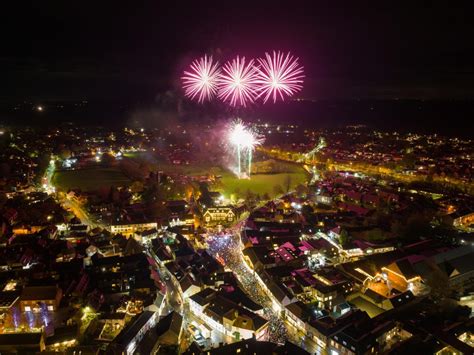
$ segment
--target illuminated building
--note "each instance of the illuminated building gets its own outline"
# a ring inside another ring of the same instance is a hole
[[[236,304],[225,297],[225,293],[220,293],[208,288],[188,298],[191,311],[198,317],[204,321],[209,327],[237,340],[253,338],[262,339],[266,333],[268,325],[268,321],[256,314]]]
[[[155,326],[158,320],[159,316],[158,312],[145,311],[134,318],[117,336],[110,345],[108,350],[115,354],[121,354],[130,355],[134,353],[139,343],[143,338],[147,332]]]
[[[123,223],[112,225],[110,226],[110,230],[112,234],[121,234],[127,237],[131,237],[132,236],[136,233],[143,232],[150,229],[154,229],[156,230],[158,226],[156,222],[144,222],[142,223]]]
[[[59,306],[62,296],[62,290],[55,286],[28,286],[23,289],[20,298],[20,303],[21,311],[24,312],[32,311],[33,312],[40,312],[41,308],[41,304],[43,303],[47,306],[47,310],[52,312],[57,310]]]
[[[207,208],[203,215],[205,222],[207,226],[225,225],[229,225],[235,221],[236,217],[235,213],[231,207],[213,207],[211,208]]]

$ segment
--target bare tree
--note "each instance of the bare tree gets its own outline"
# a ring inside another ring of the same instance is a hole
[[[283,184],[284,182],[284,187],[287,194],[289,192],[292,184],[292,179],[291,175],[286,175]]]
[[[274,184],[273,190],[274,194],[278,196],[278,195],[282,195],[284,192],[282,186],[280,184],[276,184],[275,186]]]

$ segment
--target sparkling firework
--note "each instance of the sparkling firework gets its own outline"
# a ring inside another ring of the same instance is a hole
[[[236,147],[237,154],[238,170],[238,174],[240,177],[241,171],[241,152],[243,144],[243,138],[245,135],[245,127],[242,122],[241,120],[237,120],[232,123],[232,124],[230,128],[229,135],[229,140],[231,144],[232,145]]]
[[[247,152],[248,170],[248,176],[249,178],[251,174],[251,170],[253,153],[256,147],[262,144],[264,140],[263,137],[259,136],[255,131],[251,129],[247,129],[245,133],[244,144],[244,150],[245,148]]]
[[[230,144],[236,148],[237,156],[237,161],[238,165],[237,169],[237,173],[239,177],[242,175],[242,157],[243,153],[246,153],[247,159],[247,166],[246,173],[249,178],[251,174],[251,168],[252,162],[253,152],[257,146],[262,144],[264,140],[263,137],[259,136],[255,131],[247,127],[243,124],[241,120],[237,120],[233,122],[229,132],[229,138]]]
[[[220,74],[220,68],[218,67],[218,63],[213,61],[212,56],[205,56],[193,62],[190,67],[190,71],[184,71],[184,74],[182,78],[183,86],[186,96],[192,99],[197,99],[198,102],[201,103],[207,100],[211,100],[217,93]]]
[[[230,62],[229,62],[223,67],[223,71],[219,81],[219,90],[218,97],[232,106],[240,105],[241,106],[246,107],[247,103],[253,103],[257,95],[257,84],[258,72],[253,59],[246,64],[245,57],[238,57]]]
[[[265,58],[257,59],[261,66],[257,68],[258,72],[258,97],[263,97],[264,104],[271,96],[275,102],[279,99],[284,100],[285,96],[289,97],[301,90],[304,77],[303,71],[303,67],[298,64],[298,58],[295,58],[288,52],[285,57],[285,53],[273,51],[273,56],[265,52]]]

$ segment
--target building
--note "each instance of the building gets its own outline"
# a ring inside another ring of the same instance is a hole
[[[447,275],[449,287],[456,290],[471,287],[474,283],[474,248],[471,246],[466,246],[451,250],[447,252],[439,254],[434,257],[437,267]]]
[[[0,292],[0,315],[9,312],[14,305],[16,304],[19,299],[19,292],[14,290],[15,291],[4,291]]]
[[[34,333],[6,333],[0,334],[0,354],[4,353],[11,353],[16,354],[20,353],[25,354],[40,352],[45,350],[45,341],[43,332],[36,332]]]
[[[136,233],[134,233],[134,239],[141,243],[146,243],[144,244],[151,242],[151,240],[157,238],[158,236],[158,230],[156,229],[147,229],[149,230],[140,231]]]
[[[329,352],[332,354],[346,354],[350,355],[379,353],[387,338],[390,338],[391,334],[396,333],[396,325],[391,321],[380,322],[380,325],[374,321],[368,320],[367,321],[355,322],[346,327],[330,337],[329,346]]]
[[[453,218],[453,225],[458,228],[467,228],[473,225],[474,225],[474,212],[470,211],[466,211],[464,210],[462,211],[458,211],[454,213],[451,217]]]
[[[130,237],[137,233],[143,232],[147,230],[154,229],[156,230],[158,226],[157,222],[144,222],[140,223],[123,223],[115,224],[110,226],[110,232],[113,234],[121,234],[127,237]]]
[[[46,306],[48,311],[56,311],[59,307],[60,302],[62,297],[62,290],[55,286],[28,286],[23,289],[20,298],[20,307],[22,312],[40,312],[43,304]]]
[[[147,332],[137,347],[137,351],[141,354],[154,354],[159,353],[164,347],[177,345],[181,342],[183,317],[178,313],[173,311],[164,317],[153,327]]]
[[[159,317],[158,313],[150,311],[145,311],[134,318],[116,337],[109,346],[109,351],[114,354],[121,354],[130,355],[134,353],[138,345],[144,337],[147,332],[155,326]]]
[[[222,225],[224,226],[229,225],[237,219],[235,213],[231,207],[220,206],[218,207],[211,207],[206,209],[203,215],[204,221],[207,226],[211,226]]]
[[[267,354],[281,354],[304,355],[309,354],[308,352],[290,342],[286,342],[282,345],[277,344],[266,341],[258,341],[253,338],[252,338],[229,344],[225,344],[218,347],[209,349],[205,351],[198,349],[192,345],[184,354],[189,355],[220,355],[237,354],[244,355]]]
[[[211,289],[204,289],[204,290],[192,296],[188,299],[191,310],[195,316],[201,319],[212,329],[237,340],[253,338],[262,339],[266,334],[269,322],[257,314],[246,309],[238,305],[226,297],[225,292],[218,292]]]

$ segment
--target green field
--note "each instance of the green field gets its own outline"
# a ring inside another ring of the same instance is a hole
[[[290,190],[294,188],[296,185],[301,184],[307,181],[307,177],[304,171],[302,169],[300,172],[296,172],[275,174],[262,174],[252,175],[250,179],[239,179],[234,175],[230,173],[225,173],[221,180],[222,186],[218,188],[224,195],[228,196],[237,192],[240,197],[243,197],[248,190],[256,194],[264,195],[266,192],[270,197],[275,196],[275,186],[280,185],[285,192],[286,188],[285,186],[288,175],[290,178]]]
[[[211,165],[204,163],[195,164],[187,165],[175,165],[170,162],[163,159],[159,159],[156,157],[151,157],[145,153],[141,152],[133,152],[131,153],[125,153],[124,157],[131,159],[139,163],[145,162],[152,170],[157,171],[157,170],[162,171],[168,174],[181,174],[190,176],[205,175],[210,173],[212,169],[218,169],[214,172],[219,172],[221,168],[216,168]]]
[[[145,161],[155,170],[160,170],[166,173],[176,173],[191,176],[211,174],[222,177],[216,186],[210,186],[210,190],[216,190],[220,191],[227,197],[238,192],[239,197],[245,197],[247,190],[260,195],[267,194],[272,197],[275,196],[275,185],[280,185],[285,193],[287,175],[291,180],[290,189],[292,189],[297,185],[307,182],[307,174],[301,166],[289,163],[279,163],[285,165],[288,172],[272,174],[256,174],[251,176],[251,179],[239,179],[232,173],[228,170],[221,167],[217,167],[203,163],[187,165],[175,165],[163,160],[159,161],[155,158],[151,158],[145,154],[139,153],[127,153],[125,156],[138,162]]]
[[[57,171],[54,175],[52,181],[54,185],[63,190],[78,188],[84,191],[91,191],[106,187],[128,185],[130,181],[118,168],[108,167],[92,167],[94,168],[89,168],[77,170]]]

